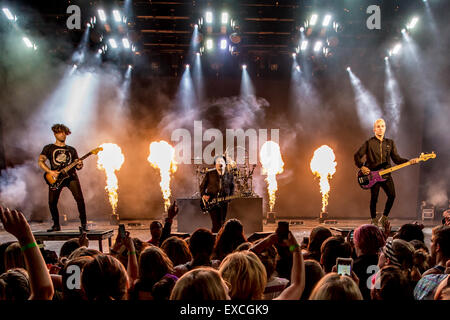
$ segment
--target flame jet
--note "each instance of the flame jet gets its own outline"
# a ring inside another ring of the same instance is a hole
[[[322,195],[322,212],[326,212],[326,208],[328,204],[328,201],[330,189],[329,179],[331,179],[333,175],[336,171],[336,165],[335,156],[333,151],[328,145],[323,145],[315,150],[313,157],[310,163],[310,167],[313,174],[321,180],[319,181],[320,187],[320,191]]]
[[[160,186],[163,194],[165,210],[166,212],[170,204],[170,198],[171,194],[170,185],[171,173],[176,172],[177,168],[176,163],[174,159],[175,150],[170,144],[162,140],[158,142],[152,142],[149,147],[150,153],[147,159],[153,167],[159,169],[161,178]]]
[[[107,184],[105,189],[108,193],[109,201],[111,205],[114,216],[116,212],[118,201],[118,180],[115,171],[119,171],[125,159],[121,149],[118,145],[111,143],[105,143],[100,146],[103,150],[98,153],[97,168],[105,171],[107,179]]]
[[[263,171],[262,174],[268,176],[264,179],[267,183],[267,187],[269,196],[269,205],[271,213],[275,204],[276,196],[276,192],[278,188],[276,177],[276,175],[282,173],[284,169],[283,170],[284,163],[281,156],[280,148],[278,144],[272,141],[266,141],[262,146],[260,150],[260,163],[261,161]]]

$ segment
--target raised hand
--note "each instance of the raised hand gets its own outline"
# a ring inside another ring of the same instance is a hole
[[[178,213],[179,209],[176,203],[176,199],[168,209],[168,217],[169,219],[173,219]]]
[[[12,211],[8,208],[0,207],[0,219],[6,231],[10,233],[17,238],[22,245],[26,244],[34,240],[30,227],[26,219],[22,213],[16,210],[12,210]]]

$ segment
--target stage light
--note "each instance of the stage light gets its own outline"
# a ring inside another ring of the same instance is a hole
[[[208,39],[206,42],[206,48],[207,50],[211,50],[213,47],[213,43],[212,39]]]
[[[349,72],[352,70],[350,69],[352,68],[348,67],[345,69]]]
[[[305,28],[303,27],[301,27],[300,30],[300,32],[304,32]]]
[[[299,48],[303,51],[305,51],[307,49],[308,45],[308,40],[303,40],[301,44],[301,48]]]
[[[407,25],[407,29],[413,29],[416,25],[419,20],[419,18],[417,17],[413,17],[410,23]]]
[[[315,44],[314,49],[315,52],[317,52],[321,49],[322,45],[322,42],[321,41],[317,41]]]
[[[99,49],[98,52],[98,54],[102,54],[103,53],[102,49]]]
[[[198,52],[197,51],[196,56],[200,56],[200,53]]]
[[[326,26],[328,26],[330,22],[332,17],[330,16],[332,15],[327,15],[324,17],[323,24],[321,25]]]
[[[121,22],[121,16],[119,10],[113,10],[113,15],[115,19],[116,22]]]
[[[133,68],[132,65],[128,65],[128,68],[131,69]]]
[[[300,72],[300,66],[297,65],[296,68],[297,71]]]
[[[32,48],[33,46],[33,45],[30,40],[26,37],[23,37],[23,40],[28,48]]]
[[[212,23],[213,19],[213,16],[211,11],[207,11],[206,14],[206,15],[205,19],[206,23]]]
[[[401,31],[402,34],[405,34],[406,33],[406,29],[404,27]]]
[[[130,44],[128,39],[127,38],[123,38],[122,41],[124,48],[128,49],[129,47],[130,49]]]
[[[132,52],[135,52],[136,50],[136,46],[132,45],[131,48],[132,48]]]
[[[396,55],[399,53],[402,47],[402,46],[400,43],[396,45],[395,46],[392,51],[393,54]]]
[[[296,59],[294,58],[296,58],[296,53],[292,53],[292,58]]]
[[[223,39],[220,41],[220,47],[223,51],[224,50],[227,48],[227,40]]]
[[[227,24],[228,20],[228,14],[227,12],[223,12],[221,18],[222,25],[223,24]]]
[[[387,56],[383,59],[386,61],[388,61],[389,58]]]
[[[198,28],[198,24],[195,24],[194,27],[195,28],[197,29]]]
[[[116,49],[118,47],[116,42],[115,39],[110,39],[109,42],[112,48]]]
[[[187,63],[185,66],[186,69],[189,69],[190,67],[189,63],[188,65]]]
[[[242,67],[242,69],[245,69],[243,70],[247,69],[247,65],[245,64],[243,64]]]
[[[91,24],[89,22],[86,24],[87,28],[90,28],[91,26]]]
[[[98,12],[100,20],[104,22],[106,21],[106,16],[104,10],[100,9],[99,8]]]
[[[313,14],[310,19],[310,25],[313,26],[316,24],[318,17],[318,15],[317,14]]]
[[[15,18],[12,14],[10,10],[8,8],[4,8],[2,9],[4,13],[8,20],[14,20]]]

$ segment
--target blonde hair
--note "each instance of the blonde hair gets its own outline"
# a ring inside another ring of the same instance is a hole
[[[230,253],[222,262],[219,269],[219,272],[225,281],[226,281],[231,285],[230,294],[231,299],[244,300],[262,300],[265,287],[267,283],[267,277],[265,268],[261,261],[253,252],[247,251]]]
[[[346,276],[342,276],[338,274],[333,272],[326,275],[320,280],[314,288],[308,300],[363,300],[362,295],[358,286],[350,277]]]
[[[190,271],[183,275],[176,283],[170,295],[170,300],[225,300],[229,299],[227,292],[226,286],[218,271],[210,267],[201,267]]]

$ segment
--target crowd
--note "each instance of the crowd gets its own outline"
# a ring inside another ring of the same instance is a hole
[[[405,224],[391,237],[389,222],[383,229],[371,224],[361,225],[345,237],[335,235],[326,227],[320,225],[311,231],[308,241],[299,244],[290,231],[284,238],[279,230],[262,239],[247,239],[241,221],[234,219],[228,220],[216,235],[201,227],[186,239],[170,236],[172,223],[179,210],[174,202],[169,209],[164,224],[156,221],[150,225],[151,240],[145,241],[131,237],[130,233],[119,233],[109,253],[105,254],[89,247],[89,240],[84,232],[79,238],[68,240],[62,245],[59,254],[42,248],[38,245],[22,212],[0,207],[0,218],[5,230],[15,237],[17,241],[0,244],[0,300],[140,300],[233,300],[238,301],[263,300],[450,300],[450,217],[440,225],[433,228],[430,248],[424,242],[423,226],[416,224]],[[343,258],[352,258],[349,275],[338,269],[337,261]]]

